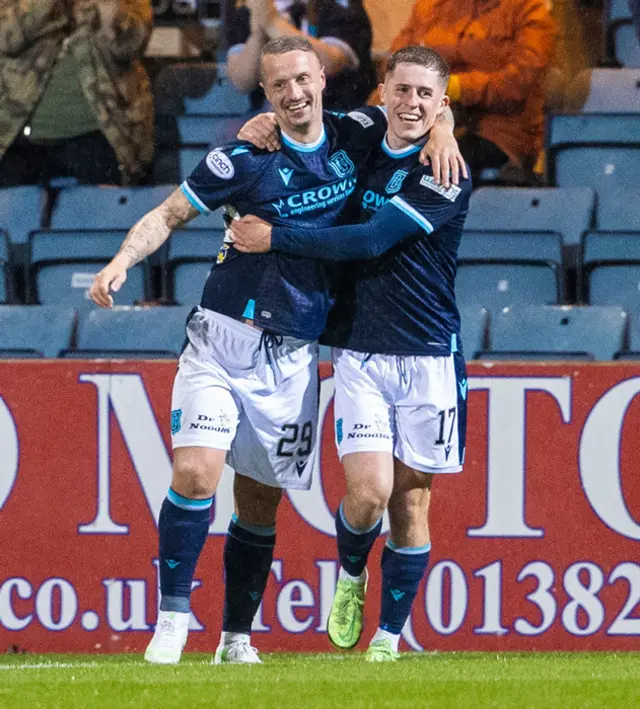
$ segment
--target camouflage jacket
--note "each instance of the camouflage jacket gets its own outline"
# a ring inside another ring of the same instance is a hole
[[[124,183],[132,182],[148,168],[153,156],[153,99],[148,77],[139,59],[143,52],[152,28],[151,0],[19,0],[0,0],[0,159],[28,121],[43,93],[64,43],[79,65],[80,82],[87,99],[95,113],[102,131],[113,148],[120,163]],[[100,4],[112,10],[112,20],[103,28]]]

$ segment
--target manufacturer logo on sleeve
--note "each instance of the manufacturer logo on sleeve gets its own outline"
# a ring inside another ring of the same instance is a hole
[[[359,111],[353,111],[346,114],[351,118],[361,124],[364,128],[368,128],[374,125],[374,121],[368,116],[364,113]]]
[[[451,185],[450,187],[445,189],[442,185],[436,183],[433,177],[428,175],[423,175],[419,184],[437,193],[449,201],[454,202],[457,197],[461,192],[461,188],[455,185]]]
[[[235,173],[234,167],[229,157],[228,157],[221,151],[216,149],[208,154],[206,160],[206,164],[213,174],[224,180],[229,180],[233,178]]]

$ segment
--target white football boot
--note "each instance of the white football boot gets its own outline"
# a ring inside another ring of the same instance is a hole
[[[170,611],[159,611],[158,618],[154,634],[145,652],[144,659],[148,662],[156,664],[177,664],[187,640],[190,613],[186,613]]]
[[[257,649],[250,645],[250,636],[242,634],[232,634],[235,636],[233,640],[225,640],[225,635],[223,632],[220,643],[215,653],[212,664],[262,664]]]

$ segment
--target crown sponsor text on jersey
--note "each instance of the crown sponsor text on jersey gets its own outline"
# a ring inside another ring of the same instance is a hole
[[[222,151],[216,149],[207,154],[206,163],[211,172],[220,178],[228,181],[234,177],[235,171],[232,163],[229,157],[225,155]]]

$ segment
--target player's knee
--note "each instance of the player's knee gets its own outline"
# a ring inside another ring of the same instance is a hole
[[[394,493],[389,501],[388,510],[391,519],[402,520],[403,526],[419,529],[428,529],[429,495],[421,490],[414,490],[399,494]]]
[[[359,527],[368,527],[382,517],[387,507],[389,500],[390,492],[385,485],[376,486],[367,487],[363,487],[351,492],[347,497],[347,503],[350,510],[353,510],[358,519],[353,521]]]
[[[191,498],[200,498],[209,497],[213,495],[215,491],[214,475],[205,462],[193,458],[184,461],[179,465],[174,466],[174,472],[172,484],[172,488],[181,495]]]

